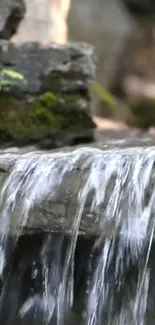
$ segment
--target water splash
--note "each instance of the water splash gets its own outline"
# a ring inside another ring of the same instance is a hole
[[[43,324],[49,324],[54,317],[57,325],[66,325],[67,318],[74,304],[74,260],[79,231],[89,203],[89,213],[95,216],[95,222],[101,231],[94,244],[90,258],[90,265],[93,264],[92,272],[87,285],[86,316],[83,321],[88,325],[101,325],[104,318],[104,324],[112,325],[145,325],[150,276],[148,264],[150,252],[154,234],[155,186],[154,180],[155,170],[155,148],[105,151],[99,149],[89,148],[82,148],[69,153],[37,154],[33,153],[21,156],[16,162],[1,191],[0,238],[0,272],[2,279],[7,260],[7,248],[9,236],[15,227],[14,240],[11,247],[13,253],[23,230],[27,225],[33,209],[41,205],[47,200],[51,200],[57,196],[62,185],[75,175],[70,185],[72,194],[77,207],[76,212],[69,223],[69,235],[65,253],[63,253],[64,235],[54,240],[52,234],[47,238],[40,253],[40,259],[42,267],[42,292],[31,295],[22,305],[19,311],[19,317],[23,318],[33,310],[40,310],[43,314]],[[139,269],[135,288],[127,301],[122,300],[118,313],[114,313],[115,305],[114,287],[117,292],[121,292],[124,282],[125,269],[129,267],[131,263],[137,263]],[[98,258],[94,260],[95,251],[99,252]],[[73,203],[72,198],[69,205]]]

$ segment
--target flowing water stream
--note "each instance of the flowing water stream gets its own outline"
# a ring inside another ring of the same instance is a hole
[[[155,308],[154,257],[153,250],[155,219],[155,147],[105,151],[93,148],[81,148],[71,152],[47,154],[39,154],[31,153],[20,156],[14,165],[1,190],[0,235],[0,267],[1,285],[0,308],[0,325],[36,324],[66,325],[70,324],[101,325],[153,325],[155,321]],[[71,217],[67,235],[63,232],[55,233],[47,231],[41,235],[24,235],[24,230],[31,217],[31,210],[56,196],[59,188],[76,172],[73,184],[76,195],[76,212]],[[88,237],[81,232],[81,223],[86,213],[86,205],[90,215],[95,215],[94,223],[98,225],[99,232]],[[13,234],[14,223],[21,226]],[[81,287],[81,296],[76,297],[76,293]],[[84,270],[80,278],[79,270]],[[81,239],[83,244],[78,245]]]

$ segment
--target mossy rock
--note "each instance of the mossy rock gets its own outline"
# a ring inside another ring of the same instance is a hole
[[[130,102],[129,105],[129,111],[130,111],[128,120],[127,121],[128,124],[134,126],[135,126],[146,129],[152,126],[155,126],[155,99],[141,98],[140,99],[136,99]]]
[[[93,129],[95,125],[85,110],[79,109],[78,105],[79,95],[77,94],[67,95],[65,94],[60,96],[51,92],[46,92],[42,94],[34,100],[30,102],[25,100],[21,100],[12,96],[8,93],[4,91],[0,93],[0,134],[1,144],[7,141],[11,141],[17,145],[24,145],[30,143],[34,143],[46,138],[56,139],[56,135],[68,133],[76,134],[88,129]]]

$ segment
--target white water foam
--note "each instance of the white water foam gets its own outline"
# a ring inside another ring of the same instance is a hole
[[[44,310],[46,325],[52,319],[55,307],[57,305],[57,325],[63,325],[73,305],[74,294],[73,290],[74,278],[74,256],[81,220],[84,214],[86,202],[89,194],[93,192],[93,196],[91,204],[90,211],[100,212],[100,237],[95,241],[94,249],[102,247],[99,258],[88,286],[88,292],[85,321],[87,325],[101,325],[104,308],[109,304],[109,312],[106,324],[121,325],[125,324],[144,325],[149,283],[149,276],[148,261],[154,233],[155,185],[154,181],[155,169],[155,149],[123,150],[104,151],[92,148],[82,148],[69,153],[37,154],[30,154],[21,156],[14,166],[4,185],[1,194],[1,210],[0,221],[1,227],[0,250],[0,271],[2,277],[6,261],[6,253],[7,239],[13,226],[14,215],[16,215],[16,221],[20,226],[20,231],[16,234],[15,245],[30,216],[30,212],[35,206],[39,206],[45,199],[52,198],[66,178],[70,177],[71,172],[76,169],[81,176],[87,169],[87,178],[82,182],[77,196],[78,208],[70,229],[71,238],[67,250],[61,276],[54,277],[53,269],[61,267],[60,261],[54,260],[49,267],[43,250],[41,254],[44,278],[44,291],[42,297],[35,296],[28,299],[20,310],[20,316],[23,317],[31,309],[33,304]],[[130,252],[127,263],[138,261],[141,271],[138,278],[134,298],[128,302],[127,307],[123,305],[118,315],[112,321],[110,314],[110,304],[114,304],[113,297],[109,297],[110,287],[106,279],[106,273],[113,259],[116,239],[118,239],[117,254],[113,270],[114,278],[119,284],[124,271],[123,261],[126,250]],[[105,239],[105,227],[112,229]],[[142,251],[146,251],[145,258],[140,259]],[[51,282],[56,283],[55,289]],[[58,252],[61,253],[61,246]],[[49,244],[48,240],[45,247]]]

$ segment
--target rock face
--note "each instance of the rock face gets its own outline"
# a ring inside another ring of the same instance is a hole
[[[0,0],[0,38],[6,39],[10,39],[13,34],[15,34],[16,31],[20,22],[24,16],[25,12],[25,8],[24,1],[22,0]]]
[[[38,43],[26,43],[19,46],[5,41],[0,41],[0,69],[1,79],[0,84],[1,88],[0,95],[0,144],[11,142],[12,144],[23,145],[30,143],[36,143],[46,147],[58,147],[64,145],[77,143],[81,141],[89,142],[93,137],[93,129],[95,125],[92,121],[89,112],[90,101],[89,94],[89,84],[93,79],[95,75],[94,48],[86,44],[70,44],[63,46],[52,44],[48,47],[42,46]]]

